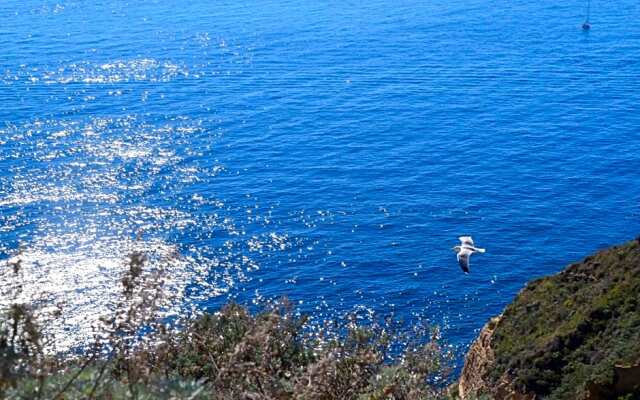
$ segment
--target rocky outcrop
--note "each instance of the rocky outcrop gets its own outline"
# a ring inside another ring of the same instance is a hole
[[[610,384],[600,384],[592,382],[587,385],[587,392],[585,398],[589,400],[606,400],[619,397],[625,394],[640,390],[640,364],[630,366],[616,365],[613,370],[614,374],[614,378]]]
[[[640,239],[602,251],[568,267],[558,274],[529,282],[500,316],[490,320],[469,349],[457,388],[458,396],[463,399],[487,398],[517,400],[550,399],[558,400],[581,399],[597,400],[640,397],[640,291]]]
[[[476,397],[478,393],[489,392],[490,389],[487,384],[486,376],[495,363],[495,358],[493,350],[491,347],[491,339],[496,327],[502,317],[500,316],[491,319],[484,327],[476,340],[472,343],[466,356],[463,369],[458,384],[458,393],[461,399],[467,399]]]
[[[495,355],[491,344],[493,335],[503,316],[501,315],[491,319],[483,328],[478,337],[472,344],[466,356],[464,366],[458,384],[458,395],[463,400],[470,400],[475,399],[482,395],[488,395],[494,398],[513,400],[534,400],[536,395],[520,393],[513,389],[511,380],[507,374],[503,374],[497,384],[492,384],[488,378],[489,373],[495,366]]]

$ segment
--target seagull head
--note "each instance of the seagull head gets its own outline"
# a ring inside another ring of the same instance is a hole
[[[456,253],[460,251],[461,250],[461,246],[457,245],[453,247],[452,246],[452,250],[456,252]]]

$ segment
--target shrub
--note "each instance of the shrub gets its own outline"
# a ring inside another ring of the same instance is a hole
[[[422,327],[406,334],[389,322],[358,325],[353,318],[334,327],[326,324],[319,334],[309,327],[307,317],[298,315],[287,300],[282,299],[254,314],[239,304],[229,303],[217,312],[173,322],[174,329],[169,329],[159,313],[170,300],[163,287],[166,272],[162,267],[148,268],[145,255],[137,252],[129,256],[127,270],[122,278],[122,294],[111,317],[104,319],[94,342],[72,357],[46,353],[42,344],[44,338],[32,305],[14,304],[0,316],[0,397],[20,399],[156,399],[316,399],[320,400],[379,399],[431,399],[444,397],[446,379],[451,371],[453,354],[441,347],[439,333]],[[403,351],[391,351],[402,347],[402,343],[408,343]],[[18,278],[20,264],[13,267]],[[43,317],[56,318],[55,313]]]

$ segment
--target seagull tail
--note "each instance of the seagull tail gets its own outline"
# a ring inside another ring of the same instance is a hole
[[[480,253],[485,253],[486,251],[486,249],[482,248],[476,248],[476,251]]]

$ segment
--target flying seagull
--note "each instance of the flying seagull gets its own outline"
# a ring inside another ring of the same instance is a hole
[[[477,252],[481,253],[485,253],[485,248],[478,248],[474,246],[473,239],[469,236],[460,236],[459,239],[462,245],[454,246],[453,249],[457,254],[457,259],[461,268],[465,273],[469,273],[469,265],[470,257],[473,253]]]

